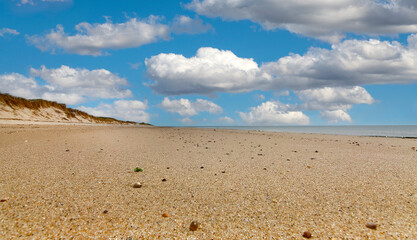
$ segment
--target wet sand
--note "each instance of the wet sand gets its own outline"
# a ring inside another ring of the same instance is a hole
[[[304,239],[303,233],[308,230],[314,239],[417,239],[417,150],[417,141],[412,139],[384,138],[226,130],[117,126],[28,125],[0,125],[0,239],[107,239],[111,238],[126,239]],[[190,223],[195,220],[199,222],[198,230],[190,231]],[[366,228],[366,223],[376,223],[377,229]],[[136,182],[142,183],[141,189],[131,187]],[[142,168],[144,172],[133,172],[136,167]]]

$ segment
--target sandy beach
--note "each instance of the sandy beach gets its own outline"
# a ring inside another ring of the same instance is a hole
[[[118,126],[30,125],[0,125],[0,239],[231,239],[305,239],[303,232],[310,232],[313,239],[417,239],[417,141],[412,139],[385,138],[227,130]],[[190,222],[199,221],[197,231],[190,231]],[[367,228],[366,223],[376,223],[376,229]],[[134,182],[141,182],[142,188],[132,188]],[[142,168],[144,172],[133,172],[136,167]]]

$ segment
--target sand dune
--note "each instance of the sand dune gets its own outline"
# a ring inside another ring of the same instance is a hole
[[[302,235],[308,231],[314,239],[417,239],[417,162],[416,141],[409,139],[378,138],[305,134],[294,134],[202,129],[144,128],[124,126],[17,126],[9,125],[0,127],[0,200],[0,239],[56,239],[60,238],[95,239],[305,239]],[[195,220],[199,222],[197,230],[192,232],[189,225]],[[134,182],[140,182],[143,187],[133,188]],[[136,167],[142,168],[144,172],[133,172]],[[366,223],[376,223],[376,229],[368,228],[373,226]]]
[[[95,124],[137,124],[133,122],[122,121],[112,118],[100,117],[96,117],[75,109],[67,108],[66,105],[41,99],[30,100],[13,96],[6,94],[0,94],[0,124],[33,123],[44,124],[51,123],[49,124],[70,123]]]

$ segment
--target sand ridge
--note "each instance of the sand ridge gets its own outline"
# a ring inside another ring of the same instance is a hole
[[[0,203],[0,239],[98,238],[141,239],[304,239],[302,233],[310,231],[313,239],[417,239],[417,152],[411,148],[417,146],[417,141],[410,139],[380,138],[226,130],[114,126],[25,126],[2,125],[0,130],[0,199],[7,200]],[[190,231],[189,226],[194,219],[200,223],[197,231]],[[377,229],[373,230],[364,226],[369,222],[377,223]],[[142,188],[132,188],[134,182],[142,182]],[[143,168],[144,172],[133,172],[135,167]]]

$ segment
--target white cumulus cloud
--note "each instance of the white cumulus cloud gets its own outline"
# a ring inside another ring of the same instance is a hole
[[[249,20],[261,24],[265,30],[280,29],[285,29],[291,32],[320,39],[334,43],[339,41],[344,38],[346,33],[390,35],[404,33],[413,33],[417,32],[417,5],[415,1],[411,0],[389,0],[385,1],[375,0],[341,0],[337,1],[327,0],[314,1],[262,0],[194,0],[185,6],[195,11],[199,14],[211,17],[219,17],[229,20]]]
[[[196,34],[206,32],[213,27],[209,24],[205,24],[198,18],[193,18],[182,15],[175,17],[172,23],[163,25],[162,20],[164,18],[151,15],[145,19],[130,18],[126,22],[118,23],[112,23],[108,17],[105,23],[94,23],[82,22],[75,26],[76,34],[65,33],[63,25],[58,25],[46,35],[36,35],[27,37],[28,41],[42,51],[50,51],[54,53],[58,50],[63,50],[68,53],[72,53],[82,55],[87,55],[100,56],[108,53],[103,51],[110,49],[113,50],[138,47],[162,40],[170,40],[170,33],[181,34]]]
[[[132,18],[123,23],[112,23],[109,19],[106,23],[100,24],[92,24],[85,22],[76,25],[75,28],[78,33],[74,35],[70,35],[64,32],[64,28],[60,25],[57,25],[56,30],[53,30],[44,36],[34,36],[28,37],[30,42],[43,51],[63,49],[67,52],[83,55],[89,55],[98,56],[103,54],[102,50],[107,49],[118,49],[136,47],[158,41],[160,39],[169,39],[169,26],[160,23],[160,18],[155,16],[151,16],[143,20]]]
[[[105,69],[98,69],[92,70],[77,68],[71,68],[64,65],[59,68],[53,69],[49,69],[43,66],[39,69],[31,68],[31,76],[29,77],[16,73],[6,74],[0,75],[0,83],[1,81],[0,91],[6,93],[25,98],[40,98],[67,104],[72,105],[78,104],[86,101],[89,99],[107,99],[132,97],[131,91],[124,87],[128,84],[125,79],[118,76]],[[35,77],[39,77],[47,83],[41,86],[36,81]]]
[[[252,107],[249,112],[245,113],[243,112],[239,112],[241,119],[248,125],[281,125],[285,124],[298,125],[305,125],[309,124],[310,120],[308,116],[301,111],[292,110],[292,106],[283,104],[277,101],[267,101],[256,107]]]
[[[140,122],[149,122],[151,116],[145,111],[147,108],[147,103],[142,101],[134,100],[117,100],[110,104],[106,104],[102,103],[96,107],[89,107],[81,106],[76,109],[80,110],[88,113],[95,116],[107,117],[111,117],[122,120]]]
[[[408,45],[402,45],[397,42],[382,41],[373,39],[369,40],[346,40],[340,43],[333,45],[331,49],[313,48],[303,55],[295,54],[280,58],[276,61],[263,63],[260,67],[252,58],[240,58],[230,51],[205,47],[198,50],[195,56],[187,58],[182,55],[172,53],[168,54],[162,53],[145,60],[148,77],[154,81],[149,86],[157,92],[166,95],[197,94],[212,95],[218,92],[249,92],[255,90],[302,90],[327,87],[351,87],[360,85],[383,84],[409,84],[417,82],[417,60],[416,35],[411,35],[408,39]]]
[[[311,89],[295,92],[298,96],[304,103],[298,107],[304,110],[320,110],[320,115],[331,123],[341,122],[339,121],[353,122],[350,116],[347,112],[347,110],[351,109],[354,104],[370,104],[374,103],[374,100],[370,94],[363,88],[359,86],[349,87],[345,88],[341,87],[331,88],[332,87],[327,87],[316,89]]]
[[[169,98],[165,97],[160,106],[165,110],[172,113],[177,113],[181,115],[181,116],[188,117],[196,115],[200,112],[208,112],[212,114],[217,114],[222,112],[223,111],[221,107],[214,103],[210,101],[202,99],[197,99],[197,100],[193,102],[188,99],[180,98],[182,99],[176,100],[170,100]]]
[[[335,110],[327,111],[329,110],[323,111],[321,111],[320,114],[323,118],[327,119],[329,123],[336,123],[341,121],[348,122],[352,122],[352,120],[350,116],[346,111],[339,109],[340,110]]]
[[[356,86],[345,88],[340,87],[332,88],[328,87],[317,89],[312,89],[304,90],[296,92],[300,99],[305,102],[303,108],[310,110],[335,110],[340,109],[345,110],[351,108],[353,104],[371,104],[375,101],[372,97],[363,87]]]
[[[240,58],[231,52],[208,47],[198,49],[196,56],[189,58],[176,54],[160,54],[145,60],[148,76],[155,82],[149,86],[159,93],[170,95],[191,94],[200,94],[209,95],[218,92],[237,92],[250,91],[260,87],[262,89],[260,70],[257,63],[250,59]]]

